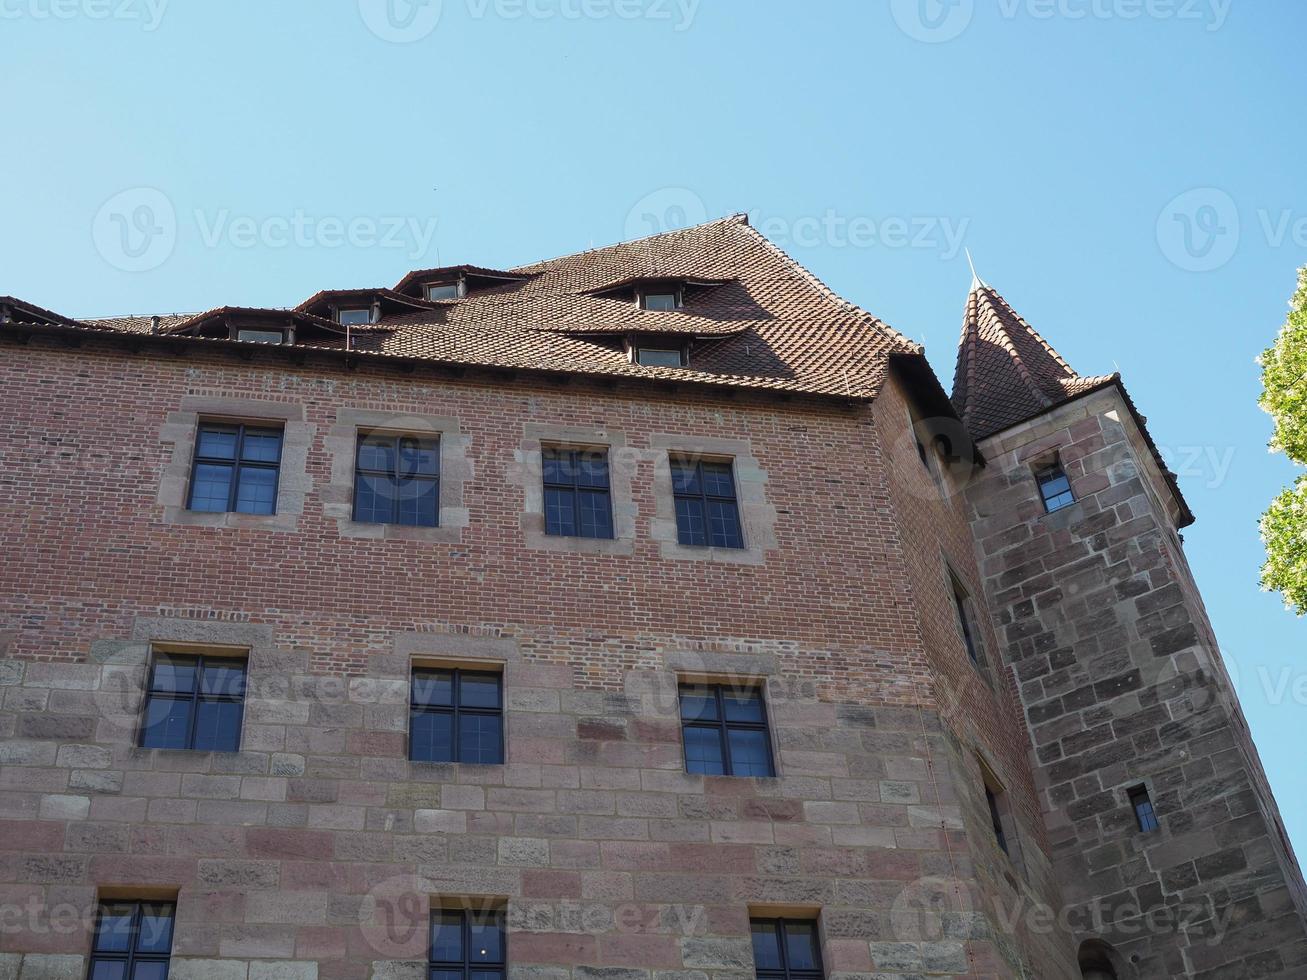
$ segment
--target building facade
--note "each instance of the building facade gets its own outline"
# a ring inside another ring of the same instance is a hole
[[[4,394],[0,598],[0,977],[528,980],[821,980],[828,977],[1297,977],[1307,972],[1304,887],[1176,535],[1193,518],[1118,377],[1081,378],[986,284],[972,287],[951,399],[912,342],[835,295],[738,218],[511,270],[464,266],[413,272],[391,289],[322,292],[292,310],[219,309],[191,316],[78,321],[16,299],[0,299],[0,380]]]

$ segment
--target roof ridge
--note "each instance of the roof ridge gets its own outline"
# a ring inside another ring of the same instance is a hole
[[[609,250],[621,247],[679,235],[708,228],[715,225],[742,224],[749,227],[748,214],[743,212],[736,212],[718,218],[692,225],[637,238],[621,240],[597,247],[566,253],[511,267],[503,271],[519,272],[562,260]]]

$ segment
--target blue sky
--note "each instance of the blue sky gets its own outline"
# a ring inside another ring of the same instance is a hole
[[[1307,129],[1303,125],[1307,5],[1292,0],[882,0],[801,5],[717,0],[392,0],[224,0],[0,0],[6,153],[0,155],[0,289],[75,316],[196,310],[222,304],[293,305],[321,288],[393,284],[407,269],[444,263],[517,264],[740,210],[838,291],[924,343],[947,385],[969,277],[960,245],[971,247],[981,272],[1086,375],[1120,369],[1199,517],[1186,545],[1297,850],[1307,855],[1307,796],[1299,744],[1307,717],[1307,626],[1258,589],[1258,513],[1294,470],[1264,450],[1270,424],[1254,405],[1260,388],[1254,358],[1281,326],[1297,266],[1307,263]]]

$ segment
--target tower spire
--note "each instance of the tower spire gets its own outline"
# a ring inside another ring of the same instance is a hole
[[[965,253],[972,276],[972,291],[979,287],[985,287],[986,285],[979,277],[969,247],[964,247]]]

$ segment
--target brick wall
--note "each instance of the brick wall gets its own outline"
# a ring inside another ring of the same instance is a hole
[[[0,723],[0,892],[6,913],[0,969],[26,978],[80,976],[95,895],[135,887],[178,896],[175,977],[419,977],[424,911],[442,896],[507,902],[515,975],[586,980],[739,980],[750,975],[749,908],[820,913],[829,975],[1012,977],[1021,958],[1042,976],[1066,976],[1067,949],[1023,926],[997,936],[995,856],[978,809],[973,752],[983,752],[1010,785],[1036,886],[1042,841],[1031,817],[1033,793],[1005,692],[934,680],[965,668],[940,581],[921,555],[942,543],[970,575],[960,510],[908,495],[889,460],[907,419],[829,404],[493,379],[339,371],[309,362],[293,373],[219,354],[147,358],[93,343],[66,349],[36,338],[0,357],[0,508],[0,635],[6,643]],[[447,537],[377,539],[342,533],[340,502],[330,493],[341,411],[458,420],[462,526]],[[225,404],[275,406],[294,444],[279,518],[192,523],[176,508],[176,477],[197,407]],[[532,547],[526,496],[532,425],[572,427],[611,435],[630,493],[630,554]],[[742,441],[757,464],[746,505],[775,541],[747,563],[668,554],[657,535],[660,447],[706,438]],[[170,646],[248,650],[250,677],[242,752],[200,755],[135,748],[142,686],[151,651]],[[508,764],[490,767],[415,764],[406,760],[407,680],[414,658],[502,665],[507,691]],[[695,777],[684,773],[674,690],[682,675],[751,677],[766,684],[780,779]]]

